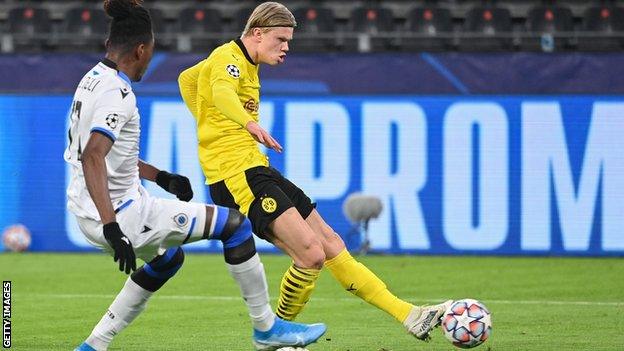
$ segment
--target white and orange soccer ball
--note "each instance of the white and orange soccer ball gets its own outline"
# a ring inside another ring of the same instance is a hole
[[[27,227],[21,224],[17,224],[6,227],[2,234],[3,244],[5,248],[11,251],[18,252],[26,251],[30,247],[32,239],[31,240],[31,235]]]
[[[472,348],[478,346],[488,339],[492,331],[491,315],[488,309],[479,301],[472,299],[462,299],[454,302],[446,311],[442,319],[441,329],[442,329],[446,338],[455,346],[461,348]]]

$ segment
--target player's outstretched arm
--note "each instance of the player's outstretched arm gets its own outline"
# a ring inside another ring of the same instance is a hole
[[[193,195],[192,187],[188,178],[184,176],[170,173],[164,170],[160,170],[148,163],[140,159],[138,164],[139,168],[139,174],[140,178],[155,182],[166,191],[175,195],[179,200],[188,202],[192,199]]]
[[[114,262],[119,261],[119,269],[127,274],[136,269],[136,258],[131,243],[128,238],[124,235],[116,221],[116,217],[112,205],[109,192],[105,157],[111,149],[113,142],[111,138],[100,133],[92,133],[82,154],[82,166],[86,185],[91,197],[95,204],[101,219],[103,226],[103,235],[111,247],[114,251]]]

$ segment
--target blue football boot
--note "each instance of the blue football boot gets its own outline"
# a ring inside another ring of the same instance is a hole
[[[305,346],[315,342],[325,333],[326,327],[324,323],[308,324],[304,324],[287,321],[276,317],[274,325],[270,330],[263,332],[254,329],[253,336],[253,343],[256,350],[269,351],[276,350],[283,347],[294,346]]]
[[[74,351],[96,351],[95,349],[90,346],[85,342],[84,341],[81,345],[74,349]]]

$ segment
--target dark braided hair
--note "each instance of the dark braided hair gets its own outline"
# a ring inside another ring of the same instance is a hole
[[[143,0],[104,0],[103,7],[108,16],[113,17],[110,25],[108,37],[109,49],[116,50],[122,53],[127,53],[140,44],[145,44],[150,43],[153,39],[152,24],[150,15],[148,10],[141,6]]]

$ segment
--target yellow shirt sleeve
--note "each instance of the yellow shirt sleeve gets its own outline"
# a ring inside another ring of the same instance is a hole
[[[254,120],[243,107],[236,92],[232,86],[222,81],[216,81],[212,88],[214,102],[217,109],[225,116],[243,127],[250,121]]]
[[[197,113],[197,101],[198,79],[201,69],[206,61],[204,59],[197,64],[183,71],[179,76],[178,81],[180,93],[184,102],[189,110],[196,119],[198,118]]]
[[[215,107],[227,118],[244,127],[250,121],[254,120],[252,116],[244,109],[238,94],[241,79],[246,73],[244,66],[228,55],[214,57],[210,65],[207,64],[202,67],[197,84],[199,96],[207,101],[213,101]],[[211,96],[206,95],[211,94]]]

